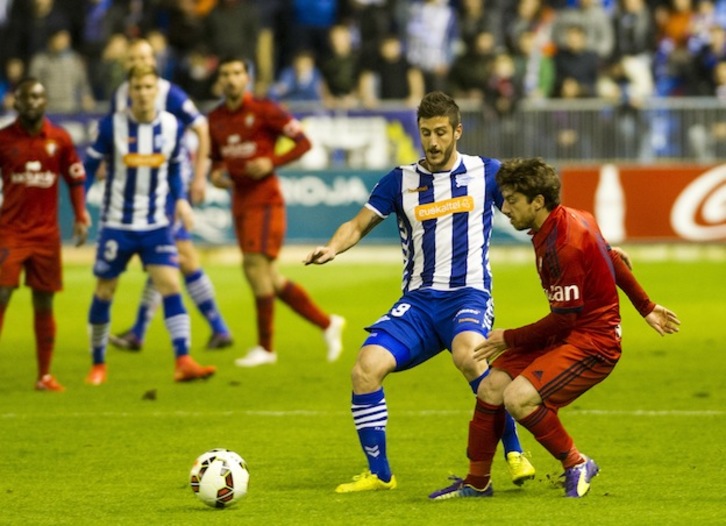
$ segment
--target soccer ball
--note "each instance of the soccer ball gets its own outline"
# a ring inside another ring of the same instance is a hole
[[[238,501],[247,493],[249,478],[249,472],[245,460],[235,452],[222,448],[217,448],[204,453],[196,459],[190,473],[190,484],[193,491],[198,498],[210,507],[221,508],[229,507]]]

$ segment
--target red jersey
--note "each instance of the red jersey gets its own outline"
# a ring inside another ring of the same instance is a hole
[[[608,245],[604,239],[594,218],[588,213],[559,205],[553,209],[538,232],[534,234],[532,240],[535,251],[537,268],[545,295],[548,299],[552,313],[572,317],[572,322],[563,338],[564,341],[584,350],[599,353],[612,358],[620,352],[620,327],[619,301],[615,275]],[[513,344],[531,339],[533,326],[506,331],[505,339]]]
[[[225,166],[234,184],[234,198],[233,209],[238,211],[247,206],[284,204],[278,177],[273,173],[261,179],[253,179],[247,175],[245,166],[248,161],[261,157],[271,158],[275,167],[286,164],[302,156],[310,147],[310,142],[304,134],[300,123],[273,101],[254,98],[251,94],[245,93],[241,106],[232,111],[223,103],[208,114],[211,143],[212,168],[217,169]],[[287,137],[295,142],[294,148],[282,154],[275,154],[276,143],[280,137]]]
[[[59,198],[58,181],[62,176],[70,187],[79,186],[81,192],[74,192],[73,205],[77,220],[82,220],[84,208],[82,186],[85,180],[85,172],[69,134],[63,129],[44,119],[41,129],[37,135],[30,135],[17,120],[0,131],[0,169],[1,173],[0,202],[0,244],[7,246],[19,246],[37,243],[57,242],[60,238],[58,219]]]

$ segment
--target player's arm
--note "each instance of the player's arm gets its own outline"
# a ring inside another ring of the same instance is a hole
[[[632,272],[630,266],[630,261],[622,258],[620,252],[611,250],[610,255],[613,265],[617,286],[622,290],[639,313],[652,328],[662,336],[666,334],[672,334],[679,331],[680,321],[675,313],[666,308],[651,301],[647,293],[639,283]]]
[[[200,118],[192,124],[190,128],[196,135],[198,139],[198,144],[194,162],[194,167],[192,180],[190,184],[189,196],[193,204],[198,204],[204,202],[206,187],[206,179],[209,168],[209,160],[210,144],[209,127],[206,119]]]
[[[317,247],[310,252],[303,261],[305,265],[314,264],[323,264],[332,261],[338,254],[342,253],[351,248],[355,245],[383,220],[383,218],[367,207],[363,207],[354,218],[340,225],[326,245]]]
[[[175,203],[175,219],[179,219],[187,230],[191,230],[193,225],[193,212],[185,191],[181,175],[180,163],[178,159],[174,159],[169,162],[168,180],[169,184],[169,191]]]
[[[105,159],[109,156],[113,149],[113,113],[100,120],[98,128],[98,134],[95,141],[87,148],[83,166],[85,173],[84,187],[86,194],[94,182],[98,171]]]
[[[279,108],[277,114],[270,116],[271,127],[280,130],[280,135],[288,138],[293,142],[293,146],[282,153],[274,154],[270,157],[259,157],[246,163],[245,168],[246,174],[255,179],[260,179],[270,174],[274,169],[288,164],[300,158],[311,149],[312,145],[309,139],[305,134],[301,123],[296,119],[291,117]],[[284,121],[284,124],[279,125],[275,123]]]
[[[534,323],[514,329],[493,329],[488,335],[486,341],[476,347],[473,356],[478,361],[487,360],[492,361],[500,354],[510,347],[525,347],[541,346],[542,342],[556,341],[567,335],[574,326],[578,316],[576,312],[557,312],[551,311],[548,315]]]
[[[84,244],[88,235],[88,230],[91,223],[90,215],[86,209],[85,196],[85,173],[83,165],[75,152],[75,148],[69,138],[69,143],[66,149],[67,151],[64,160],[65,165],[64,174],[65,179],[68,185],[69,195],[74,214],[73,237],[75,240],[75,246],[80,246]]]
[[[191,230],[193,225],[193,213],[184,186],[181,173],[181,165],[183,158],[181,151],[181,144],[183,133],[183,128],[179,125],[177,133],[177,140],[168,162],[168,176],[169,192],[175,203],[175,219],[180,220],[187,230]]]

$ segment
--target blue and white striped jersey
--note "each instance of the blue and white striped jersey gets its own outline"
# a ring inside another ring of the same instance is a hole
[[[181,123],[185,130],[200,121],[207,120],[182,88],[164,78],[158,78],[158,92],[155,102],[156,111],[166,111],[173,114]],[[186,188],[193,174],[190,152],[195,151],[195,138],[185,136],[182,146],[184,150],[184,160],[181,174]],[[129,89],[129,81],[124,81],[116,90],[111,101],[111,112],[125,110],[130,106]]]
[[[182,160],[180,145],[183,128],[175,116],[168,112],[159,112],[152,123],[139,123],[131,115],[129,110],[106,116],[100,121],[97,140],[87,149],[86,166],[89,186],[101,161],[105,160],[108,165],[100,218],[101,225],[119,229],[141,231],[159,228],[170,224],[164,207],[169,193],[176,198],[184,195],[180,172],[180,164]]]
[[[397,218],[404,259],[402,288],[404,292],[425,288],[447,291],[468,287],[491,292],[491,272],[488,254],[495,206],[500,209],[504,200],[495,180],[495,175],[501,164],[498,160],[459,153],[454,169],[450,171],[431,173],[418,163],[397,167],[381,179],[373,190],[365,206],[384,219],[393,212]]]

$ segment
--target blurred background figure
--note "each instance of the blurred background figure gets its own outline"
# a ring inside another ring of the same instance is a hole
[[[413,0],[409,6],[408,20],[405,37],[407,58],[410,63],[420,69],[424,77],[426,91],[445,90],[447,76],[454,59],[458,38],[458,25],[456,13],[446,0]]]
[[[268,94],[271,99],[278,101],[293,101],[322,102],[323,78],[321,73],[315,64],[315,56],[312,51],[302,50],[297,52],[291,65],[283,68],[277,80],[270,89]]]
[[[95,107],[96,103],[92,93],[91,86],[86,69],[86,65],[81,55],[72,49],[70,33],[66,28],[59,28],[50,34],[46,50],[37,53],[32,57],[29,68],[29,74],[37,79],[47,87],[47,112],[52,113],[70,113],[82,111],[92,111]]]
[[[424,79],[420,69],[410,64],[404,54],[402,41],[397,35],[391,34],[382,39],[379,45],[378,54],[375,59],[363,64],[360,79],[360,92],[363,105],[368,108],[374,108],[386,101],[404,101],[406,105],[413,108],[417,106],[425,91]]]
[[[329,35],[331,52],[325,59],[321,61],[320,70],[323,77],[323,100],[326,107],[343,109],[355,107],[359,105],[358,87],[360,71],[360,58],[358,52],[354,49],[351,31],[346,25],[338,24],[331,27]]]

